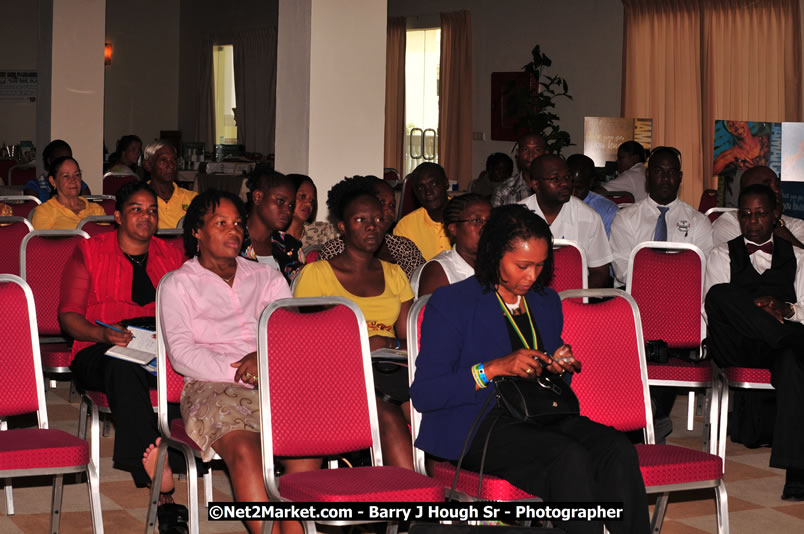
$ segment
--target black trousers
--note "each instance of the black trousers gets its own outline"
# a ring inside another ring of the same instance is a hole
[[[719,284],[712,287],[706,296],[705,307],[708,316],[710,346],[714,360],[721,367],[736,366],[754,368],[765,368],[771,370],[771,381],[776,391],[777,408],[770,462],[771,467],[804,469],[804,426],[801,421],[804,416],[804,324],[787,321],[781,323],[753,303],[753,299],[747,291],[732,284]]]
[[[142,462],[143,454],[147,447],[155,441],[158,436],[157,418],[150,400],[149,389],[156,389],[156,378],[139,365],[104,355],[111,345],[97,344],[79,351],[71,365],[73,376],[79,389],[83,391],[99,391],[106,394],[114,420],[115,432],[113,459],[115,468],[130,472],[137,486],[144,486],[150,484],[150,478],[145,471]],[[174,471],[180,472],[184,470],[184,463],[181,455],[169,450],[169,462]],[[170,418],[180,417],[178,406],[169,408]]]
[[[464,459],[464,466],[473,471],[480,471],[484,443],[492,426],[485,458],[484,472],[504,479],[519,488],[548,502],[624,502],[623,520],[607,522],[606,526],[612,534],[629,533],[648,533],[650,529],[647,498],[635,449],[626,436],[615,429],[594,422],[583,416],[568,416],[553,424],[523,423],[510,417],[506,411],[495,406],[481,423]],[[557,526],[569,533],[601,533],[601,522],[570,521],[558,522]]]

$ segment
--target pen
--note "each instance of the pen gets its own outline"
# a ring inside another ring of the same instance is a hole
[[[126,333],[126,331],[118,328],[112,325],[106,323],[99,320],[94,321],[99,325],[113,330],[122,333]]]

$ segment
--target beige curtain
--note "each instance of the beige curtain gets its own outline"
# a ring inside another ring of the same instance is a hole
[[[264,155],[273,154],[274,150],[276,114],[276,75],[277,53],[277,28],[266,28],[236,33],[233,43],[233,52],[237,131],[238,143],[245,145],[247,151],[258,152]]]
[[[402,17],[388,18],[387,35],[386,61],[385,108],[384,159],[384,167],[396,169],[402,177],[404,173],[403,165],[405,104],[405,61],[406,39],[406,19]]]
[[[624,0],[623,116],[654,119],[654,145],[674,145],[682,152],[684,177],[680,197],[694,207],[698,206],[703,189],[717,187],[712,172],[713,135],[714,120],[727,118],[763,121],[799,121],[801,116],[800,21],[798,0]]]
[[[472,127],[472,47],[471,14],[467,11],[441,14],[441,48],[439,94],[439,161],[450,179],[457,180],[462,189],[466,189],[472,178],[472,147],[471,143]]]
[[[214,92],[213,53],[213,46],[214,42],[212,37],[208,37],[203,43],[201,49],[205,52],[201,55],[198,97],[199,98],[198,107],[199,119],[196,125],[196,129],[194,133],[194,140],[205,142],[205,151],[214,152],[215,148],[215,125]]]

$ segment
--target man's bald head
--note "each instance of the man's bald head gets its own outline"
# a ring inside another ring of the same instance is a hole
[[[539,180],[545,177],[546,169],[555,165],[566,165],[565,161],[559,156],[551,154],[544,154],[534,159],[531,163],[530,168],[529,168],[532,180]]]

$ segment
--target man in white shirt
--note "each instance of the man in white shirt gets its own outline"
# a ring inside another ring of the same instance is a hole
[[[645,151],[641,144],[635,141],[626,141],[619,146],[617,154],[617,161],[618,175],[612,180],[601,185],[608,191],[625,191],[630,192],[634,197],[636,203],[648,197],[648,193],[646,187],[646,176],[644,163],[646,159]]]
[[[656,150],[649,160],[646,180],[649,192],[648,198],[619,210],[611,224],[610,241],[613,258],[613,267],[616,280],[624,286],[627,282],[628,261],[632,250],[639,244],[646,241],[665,241],[690,243],[699,247],[706,256],[712,248],[712,227],[707,217],[677,197],[682,178],[681,166],[677,151],[669,147],[663,147]]]
[[[776,195],[776,212],[779,217],[774,230],[774,235],[789,240],[795,247],[804,248],[804,220],[789,216],[781,215],[783,205],[780,181],[773,170],[765,166],[756,166],[744,172],[741,178],[740,185],[741,191],[750,185],[762,184],[771,188]],[[727,242],[740,235],[740,228],[736,212],[727,212],[719,216],[713,224],[713,241],[715,246]]]
[[[530,133],[521,137],[517,144],[516,160],[518,172],[497,186],[491,198],[492,206],[497,206],[516,203],[527,197],[531,194],[529,169],[532,161],[536,158],[546,153],[547,147],[545,138],[541,135]]]
[[[775,219],[776,195],[769,187],[755,183],[740,192],[738,218],[742,235],[713,249],[707,264],[705,309],[709,330],[708,344],[715,362],[722,367],[734,366],[770,369],[772,382],[776,393],[776,413],[773,430],[770,466],[787,470],[782,500],[804,500],[804,426],[802,422],[804,403],[804,324],[804,251],[773,234]]]
[[[577,242],[586,253],[588,268],[588,284],[590,288],[610,287],[609,268],[612,258],[611,252],[602,220],[598,213],[572,194],[572,186],[566,161],[557,156],[547,154],[534,159],[530,168],[530,185],[535,194],[520,202],[547,221],[550,226],[554,238],[567,239]]]

